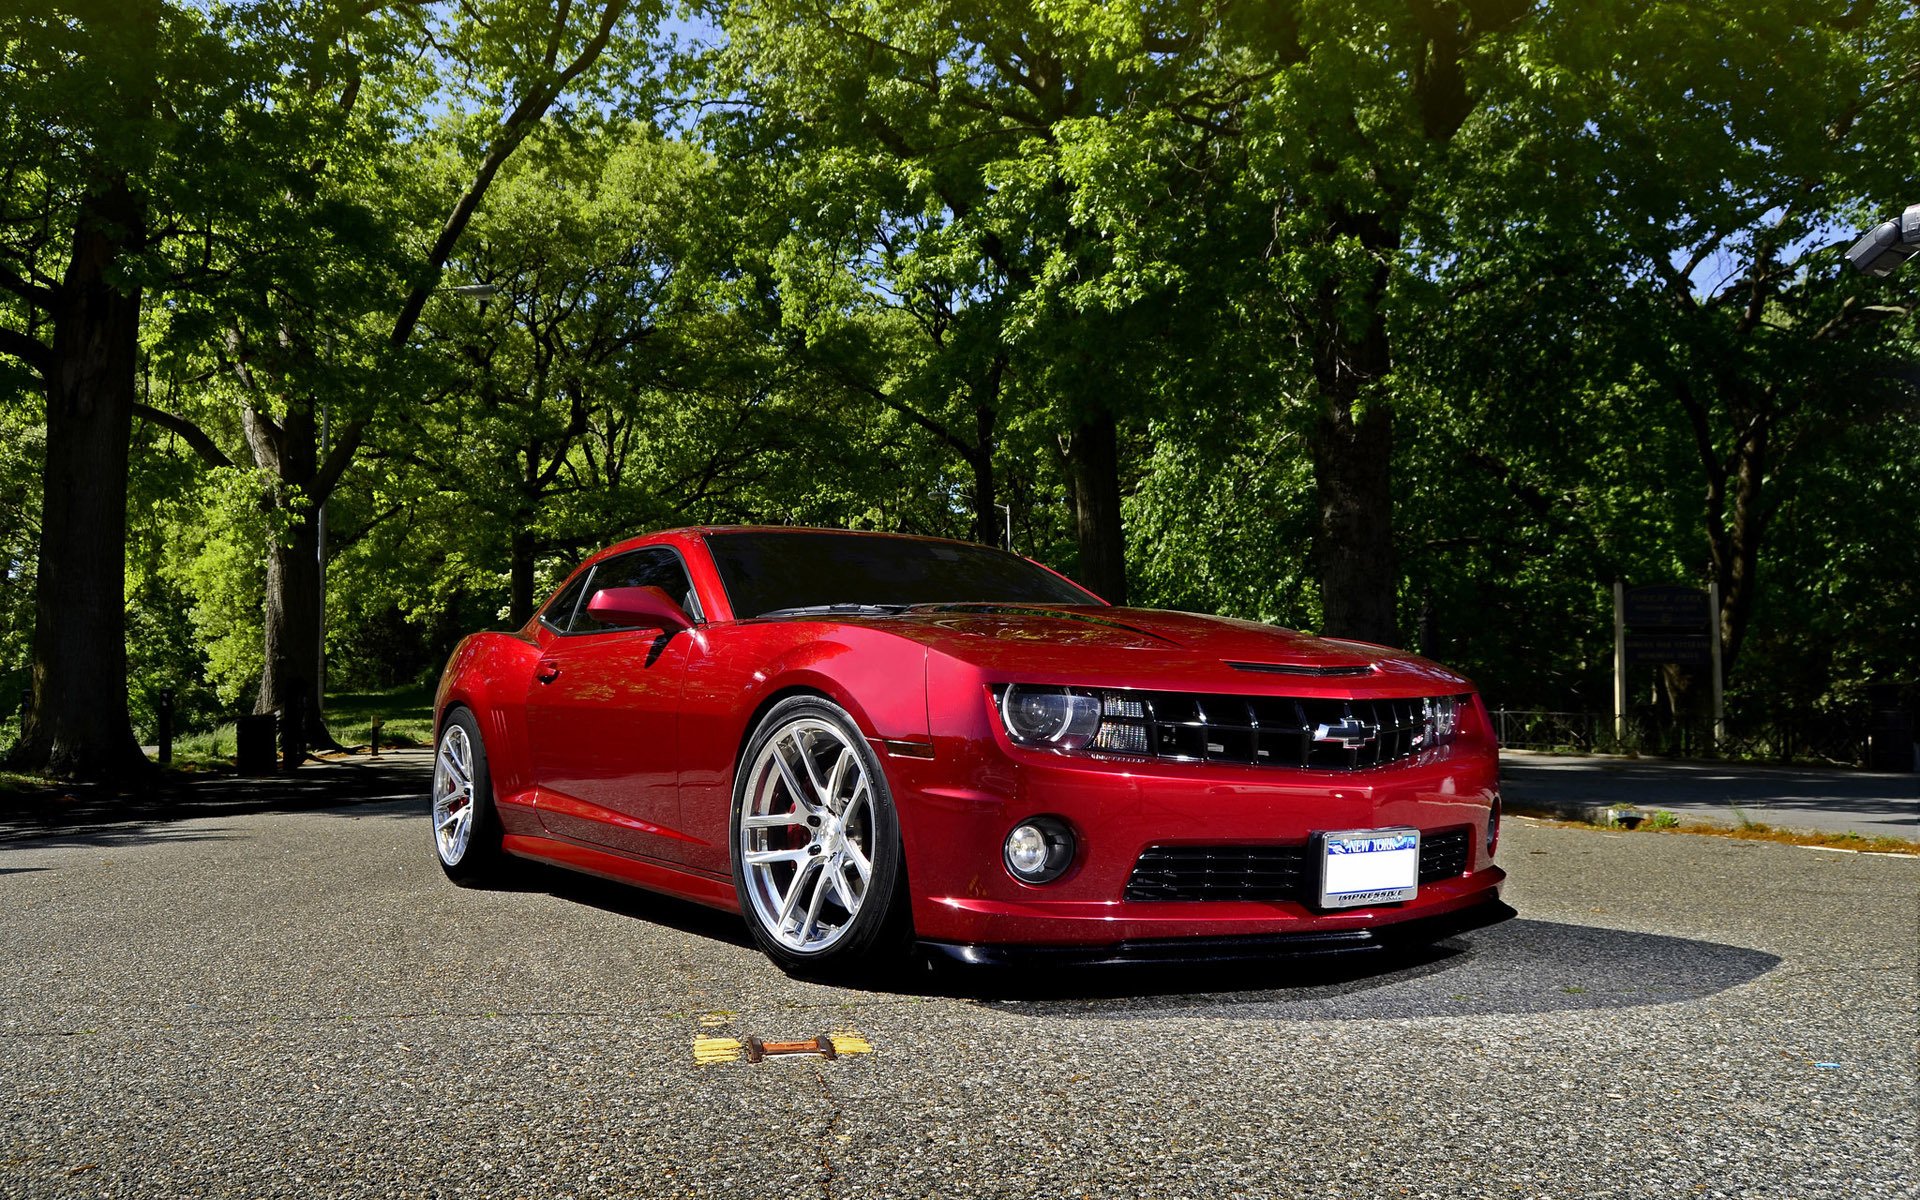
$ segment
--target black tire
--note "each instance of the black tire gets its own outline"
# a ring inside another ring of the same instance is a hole
[[[911,923],[897,811],[881,764],[847,712],[819,696],[796,696],[780,702],[764,715],[736,766],[730,821],[730,843],[734,882],[749,932],[763,952],[788,973],[845,979],[892,970],[911,942]],[[749,864],[749,853],[797,855],[795,862]],[[779,920],[783,911],[797,908],[802,898],[812,903],[799,922]],[[847,774],[856,763],[862,775],[849,785]],[[861,859],[868,865],[864,884],[859,880]]]
[[[476,719],[467,708],[451,708],[444,719],[435,745],[435,766],[430,795],[430,834],[436,857],[448,878],[463,886],[482,886],[496,881],[503,872],[506,857],[502,849],[502,830],[494,802],[485,749]]]

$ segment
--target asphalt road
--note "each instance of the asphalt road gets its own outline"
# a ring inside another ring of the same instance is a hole
[[[634,893],[536,871],[516,890],[462,891],[432,864],[421,804],[377,797],[410,786],[402,777],[359,781],[356,804],[272,812],[237,803],[227,811],[0,839],[0,909],[6,913],[0,1033],[0,1192],[10,1196],[612,1196],[1889,1197],[1914,1195],[1920,861],[1662,833],[1622,834],[1511,823],[1501,852],[1522,918],[1398,964],[1228,974],[1166,971],[1082,977],[915,977],[878,992],[791,981],[748,948],[736,920]],[[872,1053],[698,1065],[696,1038],[795,1037],[861,1034]]]
[[[1503,793],[1509,803],[1585,815],[1612,805],[1634,805],[1647,813],[1668,810],[1685,819],[1726,826],[1755,822],[1792,830],[1860,834],[1920,840],[1920,774],[1772,767],[1693,760],[1634,759],[1596,756],[1565,756],[1509,751],[1502,754]]]

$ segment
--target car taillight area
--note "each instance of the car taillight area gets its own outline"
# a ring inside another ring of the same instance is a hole
[[[1399,763],[1455,742],[1472,701],[1471,693],[1388,699],[1230,695],[1138,690],[1074,688],[1027,684],[996,684],[989,687],[993,707],[1010,740],[1023,747],[1181,762],[1213,762],[1310,770],[1355,771]]]

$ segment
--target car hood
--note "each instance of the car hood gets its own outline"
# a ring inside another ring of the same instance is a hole
[[[1371,644],[1325,638],[1251,621],[1164,610],[1094,606],[1074,607],[967,604],[922,606],[897,615],[861,621],[925,645],[928,649],[1017,680],[1141,687],[1199,686],[1255,692],[1295,690],[1306,680],[1321,681],[1316,690],[1399,685],[1409,690],[1465,689],[1471,686],[1462,676],[1409,653]]]

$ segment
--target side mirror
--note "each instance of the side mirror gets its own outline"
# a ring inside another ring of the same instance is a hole
[[[589,616],[608,625],[637,628],[659,628],[668,634],[690,628],[692,623],[683,609],[662,589],[656,586],[606,588],[598,591],[590,599],[587,609]]]
[[[1845,253],[1845,261],[1860,273],[1878,277],[1888,276],[1910,257],[1920,252],[1920,203],[1908,207],[1899,218],[1882,223],[1859,238]]]

